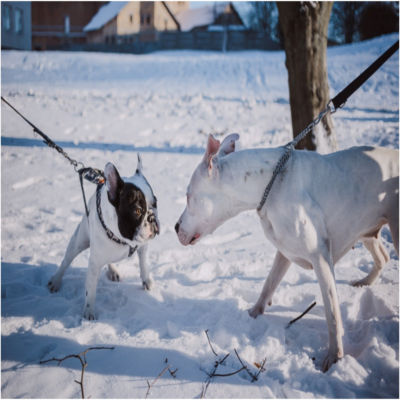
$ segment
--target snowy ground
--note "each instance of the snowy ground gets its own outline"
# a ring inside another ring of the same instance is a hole
[[[281,284],[264,316],[254,320],[246,313],[258,297],[274,256],[274,250],[264,237],[255,212],[247,212],[230,221],[195,246],[186,248],[179,244],[173,228],[184,207],[186,187],[211,131],[219,138],[229,132],[240,132],[239,148],[277,146],[286,143],[292,135],[284,52],[244,52],[223,54],[208,52],[165,52],[146,55],[125,55],[48,52],[41,53],[2,51],[2,94],[77,160],[101,169],[109,161],[115,162],[122,175],[130,175],[136,167],[136,152],[141,151],[146,174],[158,198],[162,233],[150,244],[149,261],[156,286],[150,293],[142,290],[136,258],[118,264],[122,281],[115,284],[102,275],[99,282],[97,302],[98,320],[91,322],[81,319],[88,252],[81,254],[66,273],[60,293],[50,294],[46,286],[61,260],[70,237],[84,210],[77,176],[71,166],[55,152],[43,146],[27,124],[2,103],[1,109],[2,293],[2,397],[65,398],[80,397],[80,387],[73,381],[80,378],[81,365],[77,359],[40,365],[41,360],[75,354],[93,346],[115,346],[114,350],[91,350],[87,356],[88,365],[84,376],[85,396],[95,398],[145,398],[148,391],[147,380],[153,381],[168,362],[177,378],[166,372],[153,385],[148,397],[179,398],[199,398],[216,359],[204,333],[206,329],[219,357],[231,353],[217,373],[229,373],[241,367],[234,348],[253,373],[265,357],[265,369],[254,383],[245,370],[230,377],[213,377],[204,396],[209,398],[314,397],[366,398],[371,397],[399,397],[399,285],[398,262],[387,228],[383,232],[383,240],[391,259],[377,283],[369,288],[354,288],[348,283],[365,276],[372,267],[372,259],[360,243],[336,265],[336,277],[345,331],[345,357],[325,374],[321,372],[321,362],[327,350],[327,331],[320,292],[314,273],[293,265]],[[398,53],[333,117],[340,149],[356,145],[399,147]],[[398,38],[394,34],[359,44],[328,49],[329,82],[333,96]],[[315,300],[318,306],[287,330],[285,325]],[[89,193],[95,188],[86,184]]]

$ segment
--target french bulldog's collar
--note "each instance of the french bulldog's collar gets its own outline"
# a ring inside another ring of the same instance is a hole
[[[138,247],[138,246],[133,247],[126,242],[118,238],[106,225],[103,218],[101,208],[101,189],[103,185],[103,183],[99,183],[97,187],[96,196],[96,203],[97,213],[100,221],[109,239],[119,244],[129,246],[129,252],[128,257],[130,257],[134,254]]]

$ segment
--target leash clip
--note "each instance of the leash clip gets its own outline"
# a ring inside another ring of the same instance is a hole
[[[88,167],[86,168],[81,168],[78,172],[82,177],[92,183],[97,184],[101,184],[105,183],[105,179],[103,171],[94,168]]]
[[[342,108],[344,106],[344,102],[340,107],[336,108],[331,98],[328,103],[326,109],[331,113],[329,114],[334,114],[336,112],[338,108]]]

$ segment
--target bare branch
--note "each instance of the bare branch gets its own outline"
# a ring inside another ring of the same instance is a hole
[[[219,365],[223,364],[230,354],[231,353],[227,353],[225,356],[215,362],[214,367],[214,368],[211,373],[207,373],[208,377],[206,381],[201,394],[201,398],[204,398],[206,392],[208,387],[211,382],[211,379],[216,376],[216,370],[218,369]]]
[[[170,374],[173,378],[176,378],[176,375],[175,375],[178,370],[179,369],[171,370],[170,364],[167,364],[164,368],[158,375],[151,383],[147,380],[146,380],[148,387],[148,389],[145,398],[147,399],[151,389],[160,377],[168,370]],[[166,357],[165,362],[166,363],[168,363],[168,359]]]
[[[265,371],[265,368],[264,367],[266,362],[266,358],[265,357],[261,364],[258,368],[258,371],[256,375],[255,376],[255,380],[258,380],[258,378],[260,374],[260,373]]]
[[[256,381],[258,379],[249,369],[242,361],[236,349],[234,349],[234,351],[238,359],[242,366],[246,371],[252,379],[252,382]]]
[[[228,377],[236,374],[240,372],[246,368],[247,367],[243,367],[238,370],[231,373],[223,374],[216,374],[216,373],[212,376],[215,377]]]
[[[209,337],[208,334],[208,330],[209,329],[205,330],[205,333],[207,337],[208,341],[209,344],[212,351],[217,358],[218,356],[218,355],[213,348]]]
[[[257,364],[258,370],[259,371],[255,374],[251,372],[248,366],[244,364],[235,348],[234,350],[236,355],[243,368],[242,369],[246,370],[246,371],[252,379],[252,382],[257,381],[260,374],[260,373],[265,371],[265,368],[264,368],[266,361],[266,357],[259,366]]]
[[[40,361],[40,364],[56,361],[58,362],[58,366],[64,361],[70,358],[78,358],[81,364],[81,379],[80,381],[74,380],[76,383],[80,385],[81,391],[81,398],[83,399],[85,398],[84,393],[84,388],[83,384],[84,372],[88,364],[86,359],[86,355],[89,351],[94,350],[100,350],[107,349],[112,350],[115,348],[113,347],[91,347],[77,354],[74,354],[68,355],[62,358],[56,358],[54,357],[50,359]]]
[[[290,321],[286,327],[287,328],[291,326],[294,323],[300,319],[312,309],[316,304],[315,300],[301,315]]]

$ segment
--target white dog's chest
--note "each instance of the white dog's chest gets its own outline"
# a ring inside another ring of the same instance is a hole
[[[297,251],[293,251],[293,245],[291,239],[286,237],[287,240],[284,240],[278,229],[274,229],[274,227],[270,220],[264,215],[262,218],[260,215],[260,220],[266,237],[285,257],[294,263],[306,269],[312,269],[312,264],[307,258],[307,252],[302,256],[303,252],[301,252],[298,248]],[[293,231],[295,228],[293,225]]]

